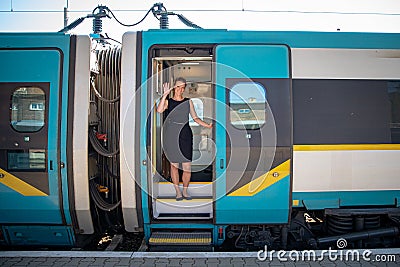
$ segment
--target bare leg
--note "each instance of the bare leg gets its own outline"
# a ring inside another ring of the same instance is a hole
[[[172,182],[173,182],[176,193],[176,197],[182,197],[182,194],[179,188],[179,174],[178,170],[179,166],[179,163],[170,163],[171,174]]]
[[[183,191],[182,193],[184,197],[190,197],[187,191],[190,182],[191,176],[191,162],[184,162],[183,164],[182,162],[183,172],[182,178],[183,184]]]

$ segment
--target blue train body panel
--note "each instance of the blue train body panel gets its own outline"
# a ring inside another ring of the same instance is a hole
[[[289,207],[290,205],[288,196],[290,195],[289,189],[290,187],[290,177],[288,176],[283,179],[253,196],[245,197],[247,196],[225,196],[216,201],[216,220],[218,224],[281,224],[289,222]]]
[[[73,246],[75,242],[75,239],[73,231],[71,227],[61,226],[40,226],[31,225],[27,226],[4,226],[2,230],[6,235],[6,239],[7,243],[17,246],[21,245],[42,246]]]
[[[10,235],[8,239],[11,244],[46,244],[69,245],[73,244],[74,237],[71,233],[71,217],[69,211],[68,184],[66,168],[60,168],[60,162],[68,164],[66,154],[68,86],[70,47],[70,37],[63,34],[54,33],[32,34],[0,34],[0,60],[2,64],[2,69],[0,75],[0,89],[5,94],[8,89],[13,106],[15,98],[21,95],[23,90],[33,90],[44,93],[42,106],[32,106],[45,114],[42,122],[36,116],[32,122],[22,117],[22,121],[17,121],[14,127],[15,133],[15,143],[3,142],[0,149],[8,155],[8,162],[2,162],[1,170],[6,176],[7,180],[0,183],[0,223],[4,225],[20,224],[19,228],[5,226],[4,230]],[[40,167],[35,166],[33,155],[38,152],[42,155],[39,160]],[[26,163],[16,163],[12,166],[11,158],[27,161]],[[29,130],[36,123],[43,125],[41,129]],[[12,107],[16,112],[24,107],[22,103]],[[17,128],[19,123],[24,123],[31,126],[27,128]],[[31,224],[55,225],[43,227],[37,226],[32,228]],[[59,241],[54,240],[53,230],[63,232],[55,235]],[[37,179],[30,180],[30,175],[34,175]],[[33,229],[37,230],[36,234],[29,232]],[[19,140],[24,140],[22,144]]]
[[[398,201],[400,194],[399,190],[388,190],[382,191],[351,191],[329,192],[294,192],[292,196],[293,200],[296,204],[292,207],[305,207],[310,210],[318,210],[328,208],[339,208],[356,206],[373,206],[380,207],[378,206],[398,207],[399,203]]]

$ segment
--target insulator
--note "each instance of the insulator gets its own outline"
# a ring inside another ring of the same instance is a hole
[[[96,33],[101,33],[102,31],[102,22],[101,18],[96,17],[94,18],[93,19],[93,33],[98,34]]]
[[[169,28],[169,24],[168,15],[167,13],[162,13],[160,17],[160,29],[167,29]]]

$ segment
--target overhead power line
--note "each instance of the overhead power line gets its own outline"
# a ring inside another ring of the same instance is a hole
[[[323,14],[346,15],[367,15],[390,16],[400,16],[400,13],[395,13],[373,12],[350,12],[328,11],[311,11],[289,10],[269,10],[239,9],[203,9],[199,10],[187,9],[174,10],[177,12],[236,12],[236,13],[240,12],[247,13],[245,12],[254,13],[285,13],[308,14]],[[0,10],[0,13],[63,13],[63,10]],[[115,12],[146,12],[149,10],[139,9],[117,9],[111,11]],[[69,13],[86,13],[91,12],[91,10],[68,10]]]

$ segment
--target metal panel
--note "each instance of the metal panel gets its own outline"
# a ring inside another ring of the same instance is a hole
[[[321,210],[330,207],[336,208],[341,207],[349,207],[372,206],[397,206],[396,201],[399,197],[399,190],[381,190],[377,191],[335,191],[313,192],[293,192],[292,196],[293,198],[293,207],[303,207],[305,206],[309,209]]]
[[[121,199],[125,229],[130,232],[137,231],[137,227],[139,226],[137,213],[135,188],[136,186],[135,180],[141,178],[134,173],[135,165],[141,160],[135,158],[135,150],[138,146],[134,137],[135,129],[135,118],[140,118],[140,116],[131,115],[136,113],[136,103],[137,99],[135,98],[136,80],[136,43],[137,33],[126,33],[123,37],[123,47],[121,60],[122,70],[121,78],[120,123],[121,127],[120,148],[120,155],[121,195]]]
[[[4,228],[10,243],[14,245],[38,245],[38,240],[40,240],[40,245],[61,246],[72,246],[74,241],[72,229],[70,227],[56,226],[9,226]]]
[[[306,79],[367,79],[371,80],[376,79],[400,79],[400,74],[398,70],[400,69],[400,50],[386,49],[335,49],[313,48],[292,48],[293,74],[293,79],[301,78]]]
[[[293,192],[318,192],[359,191],[390,190],[400,190],[400,185],[398,181],[398,176],[400,169],[398,163],[400,156],[400,150],[385,150],[380,149],[378,144],[374,149],[373,145],[359,145],[360,149],[354,148],[358,145],[353,145],[349,150],[332,150],[325,150],[319,151],[315,150],[303,151],[296,151],[296,145],[293,157]],[[388,144],[387,147],[392,146],[399,149],[399,145],[392,145]],[[341,145],[337,145],[339,149]]]
[[[73,174],[76,218],[77,217],[79,229],[84,234],[90,234],[94,232],[91,214],[90,213],[90,206],[88,170],[88,138],[81,138],[84,136],[88,136],[88,128],[89,96],[90,58],[90,52],[91,46],[90,39],[85,36],[77,36],[76,49],[76,55],[74,97],[74,112],[72,154],[73,152]]]

